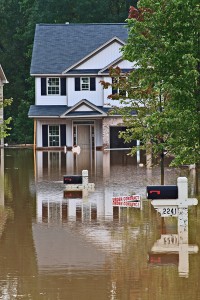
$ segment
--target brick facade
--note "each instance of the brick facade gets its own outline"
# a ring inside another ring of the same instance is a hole
[[[103,140],[103,148],[110,148],[110,127],[113,126],[122,126],[123,124],[122,118],[120,117],[112,117],[108,118],[104,118],[102,123]]]

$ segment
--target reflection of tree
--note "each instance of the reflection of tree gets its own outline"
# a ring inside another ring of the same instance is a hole
[[[37,268],[34,245],[32,234],[32,214],[34,202],[34,198],[30,191],[30,185],[33,175],[33,157],[32,152],[28,150],[6,149],[5,152],[5,209],[4,213],[12,212],[12,218],[7,218],[6,225],[2,234],[0,248],[0,264],[1,274],[5,279],[5,284],[2,288],[11,298],[14,294],[19,295],[31,295],[33,291],[37,292],[36,285],[36,278]],[[15,276],[17,280],[13,280]],[[17,278],[15,274],[18,274]]]
[[[0,206],[0,237],[1,237],[4,227],[5,224],[8,216],[8,214],[7,210],[3,209],[5,208]]]
[[[5,149],[5,162],[4,160],[5,167],[5,172],[4,176],[5,180],[5,199],[7,204],[13,203],[16,207],[20,202],[15,200],[21,197],[25,199],[30,199],[31,195],[30,194],[30,185],[33,184],[33,189],[34,187],[33,164],[33,155],[31,149]]]

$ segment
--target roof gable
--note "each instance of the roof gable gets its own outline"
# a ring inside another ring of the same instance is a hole
[[[105,59],[109,60],[109,56],[107,55],[110,51],[112,54],[112,58],[113,56],[117,58],[120,56],[120,49],[124,44],[124,42],[119,39],[120,38],[114,37],[113,38],[102,45],[93,51],[89,53],[86,57],[84,57],[79,61],[64,71],[63,73],[66,73],[72,69],[92,69],[92,67],[96,69],[100,67],[94,65],[97,63],[101,63],[101,68],[102,66],[102,62],[103,64]]]
[[[117,23],[115,24],[110,23],[106,24],[40,24],[36,25],[30,73],[31,75],[52,74],[61,74],[66,70],[87,58],[107,44],[113,39],[117,40],[121,43],[125,43],[128,37],[128,29],[126,28],[124,23]]]
[[[120,63],[123,59],[121,55],[120,57],[113,61],[109,64],[103,68],[97,73],[100,74],[101,74],[108,70],[109,72],[109,68],[114,67]]]
[[[95,105],[92,104],[92,103],[85,99],[83,99],[80,101],[72,107],[71,107],[64,112],[60,117],[65,117],[77,114],[82,115],[87,115],[89,114],[94,116],[95,115],[100,115],[105,116],[106,114],[103,110]]]

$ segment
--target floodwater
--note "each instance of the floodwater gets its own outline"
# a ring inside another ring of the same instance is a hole
[[[69,300],[195,300],[200,299],[200,222],[199,217],[200,213],[199,204],[180,209],[178,216],[161,217],[146,197],[146,185],[160,185],[160,169],[158,165],[149,170],[140,164],[145,164],[145,156],[129,157],[125,151],[99,151],[95,152],[83,151],[78,155],[68,152],[46,152],[38,151],[34,153],[32,149],[7,149],[1,150],[0,211],[0,299]],[[171,168],[166,165],[165,170],[165,184],[176,185],[178,177],[188,177],[189,198],[195,198],[195,172],[187,167],[179,169]],[[73,191],[63,183],[63,175],[81,175],[83,170],[88,170],[88,184],[84,182],[84,187],[81,191],[77,189]],[[135,194],[140,195],[141,201],[137,207],[119,207],[112,204],[112,199]]]

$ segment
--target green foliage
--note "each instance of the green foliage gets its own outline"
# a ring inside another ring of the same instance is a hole
[[[159,0],[155,2],[150,0],[141,0],[138,5],[138,9],[131,8],[127,25],[129,32],[128,40],[123,49],[123,54],[124,58],[134,63],[136,69],[128,74],[116,74],[121,89],[126,89],[128,93],[128,97],[119,97],[122,104],[127,106],[123,109],[119,109],[123,115],[124,121],[128,128],[126,132],[121,134],[125,140],[140,139],[144,145],[151,143],[154,154],[158,154],[165,150],[174,156],[173,164],[198,163],[200,159],[200,118],[199,114],[200,108],[199,80],[200,48],[199,34],[200,30],[200,7],[197,0],[192,1],[186,0]],[[134,110],[137,111],[137,118],[130,113]],[[125,83],[120,80],[121,77],[126,78]]]
[[[20,104],[18,109],[18,113],[17,117],[14,122],[14,129],[13,138],[20,143],[25,144],[29,143],[29,144],[33,143],[33,120],[28,118],[27,118],[29,107],[29,102],[22,100]]]
[[[9,132],[11,130],[10,125],[12,118],[10,117],[6,119],[4,119],[4,120],[0,122],[0,138],[5,138],[10,135]],[[8,99],[4,99],[3,104],[0,105],[0,109],[4,109],[6,107],[11,105],[13,100],[12,99],[12,98]]]
[[[30,79],[30,68],[35,26],[38,23],[63,23],[67,22],[74,23],[123,22],[127,16],[129,6],[136,1],[125,0],[104,0],[100,1],[94,0],[85,0],[79,1],[61,0],[57,1],[53,0],[0,0],[0,62],[10,83],[4,86],[4,94],[7,99],[11,97],[14,99],[12,107],[5,107],[5,118],[12,117],[12,121],[10,125],[12,129],[9,139],[10,143],[14,142],[17,143],[25,139],[21,137],[21,131],[23,127],[17,125],[20,114],[19,108],[23,99],[27,99],[27,106],[34,103],[34,80]],[[24,120],[28,122],[28,116],[24,116]]]

